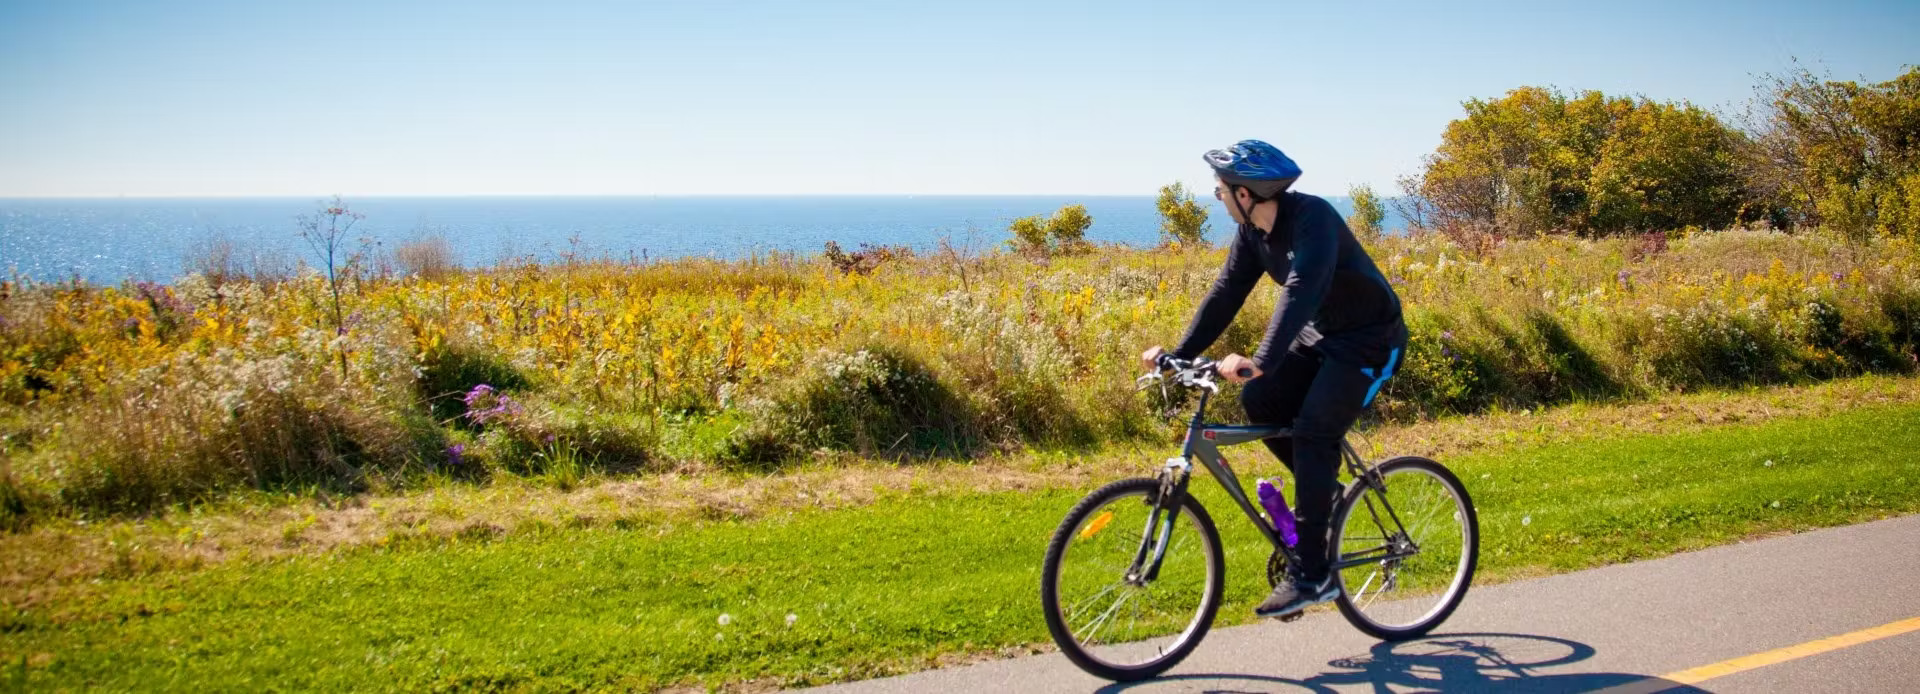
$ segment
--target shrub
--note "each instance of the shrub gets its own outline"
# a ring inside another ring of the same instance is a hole
[[[1163,245],[1185,248],[1204,248],[1207,244],[1206,235],[1210,229],[1207,209],[1196,201],[1179,181],[1160,188],[1156,206],[1161,218],[1160,231]]]
[[[1013,219],[1008,230],[1015,236],[1008,244],[1015,251],[1028,254],[1044,255],[1051,250],[1048,225],[1044,216],[1036,215]]]
[[[451,243],[444,236],[430,235],[402,243],[393,250],[393,258],[403,276],[409,276],[438,281],[456,273],[460,270],[460,264]]]
[[[1353,202],[1354,213],[1348,220],[1353,232],[1362,240],[1375,240],[1384,232],[1382,225],[1386,215],[1385,207],[1378,196],[1369,185],[1352,186],[1348,192]]]
[[[851,274],[869,275],[881,265],[893,260],[912,258],[914,253],[907,246],[877,246],[869,244],[862,244],[857,252],[847,253],[835,241],[826,241],[823,256],[841,275]]]
[[[818,449],[848,450],[871,456],[965,452],[976,443],[972,412],[924,364],[895,348],[877,347],[846,353],[822,353],[810,362],[803,375],[772,397],[749,407],[751,422],[730,445],[725,457],[734,463],[762,467],[791,460]]]
[[[537,398],[524,404],[507,393],[483,384],[472,389],[463,399],[470,407],[462,417],[479,430],[477,450],[460,452],[472,468],[483,468],[485,473],[500,471],[516,475],[546,477],[566,488],[588,473],[624,474],[647,469],[654,459],[655,439],[642,422],[629,417],[601,414],[582,408],[553,404]],[[483,471],[472,469],[463,472],[478,474]]]
[[[478,386],[486,385],[491,388],[520,389],[530,385],[528,379],[516,368],[497,354],[465,343],[438,344],[422,352],[415,382],[415,392],[434,417],[440,421],[470,425],[472,420],[463,416],[468,413],[466,396]]]
[[[40,477],[27,483],[48,489],[62,506],[84,511],[143,512],[171,505],[196,503],[230,490],[323,488],[339,491],[364,490],[379,472],[403,473],[400,468],[423,461],[442,446],[439,429],[420,416],[382,406],[377,395],[334,382],[329,371],[282,357],[260,360],[232,356],[204,361],[181,359],[165,369],[130,375],[90,400],[76,404],[61,417],[48,440],[38,446],[39,465],[29,465]]]
[[[1071,254],[1085,252],[1092,247],[1083,237],[1094,221],[1083,206],[1075,204],[1062,207],[1050,218],[1037,215],[1015,219],[1010,223],[1009,230],[1014,237],[1009,243],[1009,247],[1020,253],[1043,256],[1055,253]]]
[[[1048,222],[1047,230],[1056,251],[1068,253],[1084,252],[1089,247],[1084,237],[1086,232],[1094,222],[1083,205],[1074,204],[1062,207]]]

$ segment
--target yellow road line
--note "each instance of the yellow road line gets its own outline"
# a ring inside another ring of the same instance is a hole
[[[1673,684],[1690,685],[1736,673],[1836,650],[1880,639],[1920,630],[1920,616],[1879,626],[1754,654],[1667,674],[1661,678]]]

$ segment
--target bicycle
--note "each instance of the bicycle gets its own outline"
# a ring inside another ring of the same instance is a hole
[[[1298,556],[1248,498],[1218,448],[1291,434],[1287,427],[1204,423],[1208,400],[1218,392],[1212,360],[1186,360],[1162,357],[1159,369],[1140,378],[1143,389],[1157,380],[1164,391],[1168,383],[1199,391],[1199,402],[1189,422],[1181,456],[1168,459],[1155,476],[1119,480],[1095,490],[1072,507],[1050,540],[1042,569],[1041,596],[1049,631],[1065,656],[1086,672],[1115,682],[1145,679],[1165,671],[1189,655],[1209,631],[1223,594],[1225,561],[1218,531],[1200,501],[1186,492],[1197,459],[1274,548],[1266,567],[1270,587],[1285,579],[1287,566],[1298,564]],[[1336,554],[1329,563],[1341,592],[1335,603],[1343,616],[1360,631],[1389,642],[1420,637],[1447,619],[1465,596],[1477,563],[1478,519],[1466,489],[1452,472],[1431,459],[1406,455],[1370,465],[1344,440],[1341,461],[1352,480],[1341,490],[1333,508],[1328,547]],[[1279,617],[1285,622],[1300,618],[1301,611]]]

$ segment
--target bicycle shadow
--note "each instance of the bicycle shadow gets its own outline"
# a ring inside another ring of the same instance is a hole
[[[1398,643],[1380,643],[1363,655],[1338,658],[1328,662],[1330,670],[1301,680],[1252,674],[1212,673],[1174,675],[1141,682],[1110,684],[1095,691],[1099,694],[1109,694],[1158,685],[1165,689],[1204,692],[1222,694],[1286,691],[1331,692],[1365,686],[1378,693],[1404,691],[1530,693],[1590,692],[1612,694],[1650,694],[1657,692],[1705,694],[1706,690],[1646,675],[1627,673],[1543,673],[1539,670],[1592,658],[1596,651],[1584,643],[1557,637],[1503,633],[1442,634]]]

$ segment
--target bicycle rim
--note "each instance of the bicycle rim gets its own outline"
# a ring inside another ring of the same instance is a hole
[[[1128,573],[1148,526],[1154,506],[1149,500],[1153,488],[1143,485],[1117,490],[1080,515],[1066,540],[1053,581],[1057,615],[1069,641],[1061,646],[1076,648],[1103,670],[1122,671],[1150,668],[1171,657],[1179,657],[1192,640],[1203,636],[1211,616],[1208,606],[1214,603],[1218,578],[1210,575],[1221,562],[1191,506],[1184,505],[1166,538],[1167,550],[1158,575],[1149,581],[1129,578]]]
[[[1389,463],[1378,468],[1385,486],[1384,501],[1380,490],[1362,485],[1336,521],[1339,562],[1377,557],[1395,557],[1352,565],[1335,572],[1342,589],[1341,606],[1351,621],[1369,633],[1384,638],[1403,638],[1422,634],[1445,619],[1463,595],[1471,579],[1477,552],[1477,524],[1470,501],[1456,479],[1434,462],[1416,459],[1401,464]]]

